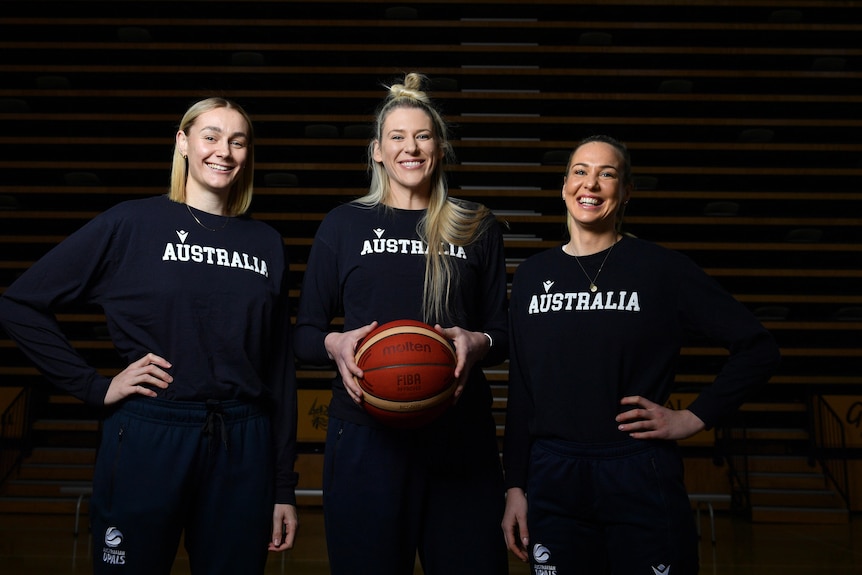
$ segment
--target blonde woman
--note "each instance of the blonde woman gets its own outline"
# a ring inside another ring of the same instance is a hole
[[[427,575],[506,573],[507,559],[499,529],[504,503],[495,427],[490,411],[491,393],[480,366],[503,362],[507,349],[506,284],[502,237],[494,218],[483,206],[449,198],[443,169],[450,154],[446,125],[422,88],[423,76],[410,74],[389,89],[389,95],[378,111],[369,150],[370,188],[366,196],[332,210],[321,224],[313,244],[304,281],[296,329],[297,357],[311,363],[334,363],[337,369],[329,412],[324,473],[324,510],[330,563],[332,574],[412,575],[417,554]],[[356,344],[377,325],[397,319],[425,320],[454,343],[457,354],[457,402],[439,419],[417,430],[387,428],[364,412],[362,393],[353,377],[362,375],[353,358]],[[331,320],[344,314],[344,330],[331,330]]]
[[[268,552],[292,548],[297,525],[295,502],[295,378],[291,348],[283,240],[277,231],[244,215],[252,198],[254,136],[250,119],[238,105],[217,97],[196,102],[184,115],[175,137],[172,185],[169,194],[121,203],[93,219],[32,266],[0,299],[0,323],[55,386],[104,411],[102,442],[98,452],[90,511],[94,572],[151,575],[168,575],[183,537],[192,573],[211,574],[263,573]],[[58,326],[53,314],[65,306],[82,302],[103,307],[112,339],[127,367],[112,377],[103,375],[73,348]]]

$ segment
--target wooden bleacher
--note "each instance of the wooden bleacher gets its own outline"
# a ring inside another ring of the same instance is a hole
[[[785,398],[814,393],[853,395],[862,391],[860,330],[862,299],[862,141],[862,59],[859,1],[773,0],[616,0],[612,5],[582,0],[423,0],[401,4],[379,0],[211,2],[205,16],[198,2],[155,0],[134,3],[32,0],[6,2],[0,20],[0,150],[0,292],[46,251],[99,212],[122,200],[164,193],[177,121],[192,100],[219,93],[240,101],[254,118],[257,138],[254,214],[280,230],[292,254],[292,294],[298,297],[308,249],[319,221],[330,208],[362,194],[366,183],[363,128],[385,92],[380,85],[415,69],[435,80],[433,92],[452,126],[457,162],[450,171],[452,195],[486,202],[509,226],[506,244],[510,275],[526,256],[564,241],[560,158],[582,137],[601,131],[618,137],[630,145],[639,186],[626,212],[626,231],[686,253],[760,315],[781,343],[784,361],[766,393]],[[84,309],[65,312],[60,321],[82,352],[107,374],[120,368],[104,333],[100,310]],[[0,338],[0,386],[30,385],[40,391],[39,417],[60,417],[43,380],[9,340]],[[724,351],[694,341],[682,351],[678,381],[680,394],[708,385]],[[497,395],[495,412],[501,431],[504,425],[506,365],[488,371]],[[310,390],[325,388],[329,371],[300,366],[301,386]],[[306,130],[319,124],[332,127],[324,138]],[[708,469],[694,472],[712,492]],[[318,457],[320,445],[309,441],[307,456]],[[301,464],[316,473],[316,458]],[[74,411],[61,402],[63,419]]]

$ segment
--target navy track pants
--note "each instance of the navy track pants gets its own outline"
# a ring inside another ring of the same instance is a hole
[[[268,553],[274,500],[273,471],[269,417],[257,406],[236,402],[179,402],[135,397],[125,402],[105,420],[96,466],[90,512],[93,541],[93,561],[95,574],[169,575],[182,535],[189,557],[191,572],[209,575],[263,573]]]
[[[507,551],[500,526],[505,502],[501,470],[492,423],[488,430],[447,438],[436,433],[383,429],[354,424],[330,417],[325,454],[324,479],[324,510],[326,537],[332,575],[413,575],[417,552],[425,575],[506,575],[508,571]]]
[[[527,492],[531,566],[533,575],[555,574],[562,575],[579,573],[624,575],[645,574],[696,575],[698,571],[697,533],[690,504],[684,485],[682,461],[674,442],[634,440],[620,444],[595,446],[543,439],[535,442],[532,448]]]

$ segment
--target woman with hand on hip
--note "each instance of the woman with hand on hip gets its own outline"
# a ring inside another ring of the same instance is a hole
[[[276,230],[247,216],[253,190],[254,144],[251,120],[238,105],[218,97],[199,101],[186,111],[176,134],[170,194],[124,202],[97,216],[33,265],[0,297],[0,322],[51,383],[87,403],[104,409],[102,438],[97,457],[90,508],[94,572],[152,575],[170,573],[182,535],[193,574],[263,573],[269,549],[278,552],[293,546],[297,524],[294,474],[296,411],[296,385],[289,328],[287,261],[282,238]],[[103,375],[74,349],[59,327],[53,313],[67,306],[84,303],[103,307],[112,341],[128,367],[113,377]]]
[[[712,426],[740,405],[749,391],[767,382],[780,357],[774,339],[751,313],[684,255],[620,233],[623,210],[632,194],[631,164],[626,146],[608,136],[593,136],[581,142],[570,155],[561,191],[566,207],[570,237],[568,243],[530,257],[515,270],[510,303],[510,380],[504,448],[507,506],[502,526],[510,551],[535,566],[536,572],[695,575],[698,570],[696,531],[683,480],[682,461],[674,443]],[[686,333],[697,333],[730,350],[729,357],[711,385],[706,387],[686,410],[670,410],[664,406],[674,386],[675,364]]]

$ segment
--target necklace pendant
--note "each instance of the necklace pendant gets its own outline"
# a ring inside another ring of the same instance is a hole
[[[589,282],[589,291],[592,293],[597,293],[598,288],[595,282],[598,278],[609,256],[616,244],[616,239],[608,250],[597,272],[596,273],[594,278],[590,278],[581,262],[579,256],[574,256],[576,262]],[[568,254],[568,252],[564,246],[563,251]]]

